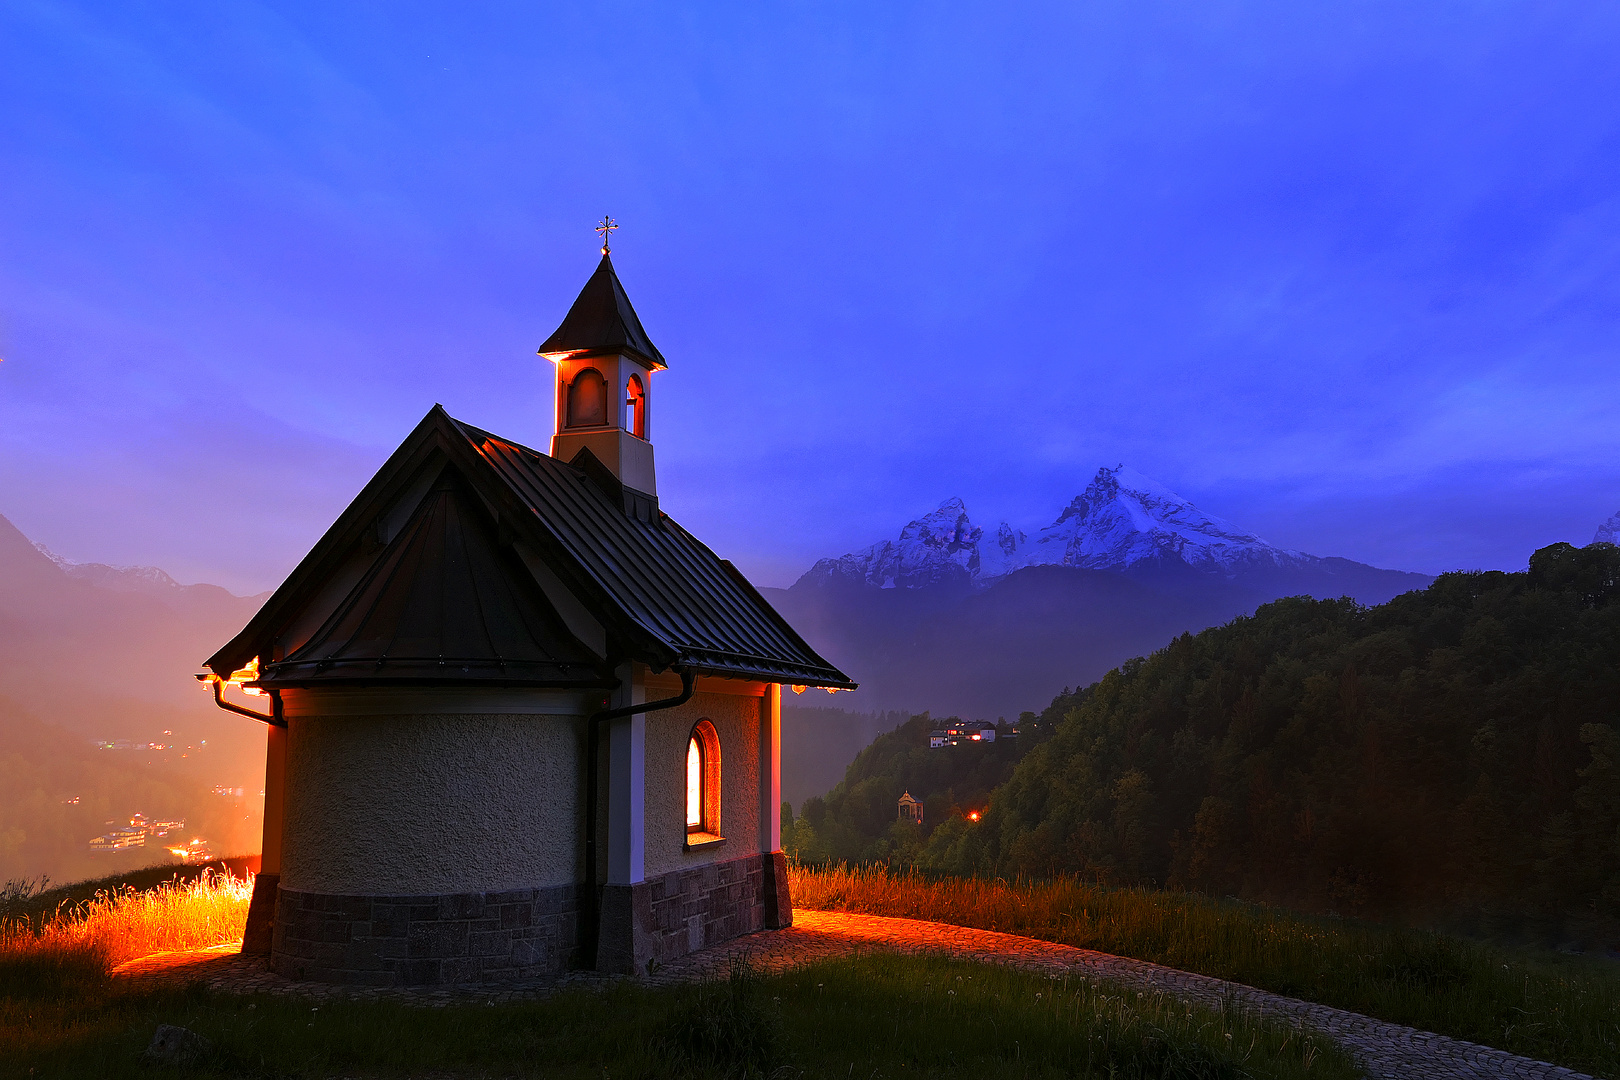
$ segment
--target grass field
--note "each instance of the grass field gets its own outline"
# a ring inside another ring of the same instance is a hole
[[[215,1053],[186,1074],[241,1076],[554,1076],[627,1077],[669,1075],[891,1076],[1348,1077],[1355,1071],[1331,1044],[1249,1017],[1190,1010],[1181,1002],[1021,973],[912,958],[872,957],[693,990],[658,990],[625,985],[518,1006],[427,1009],[371,1004],[322,1005],[141,988],[107,974],[119,961],[156,951],[208,946],[239,937],[250,890],[246,882],[215,873],[163,883],[155,871],[111,881],[13,904],[0,940],[0,1077],[153,1075],[137,1058],[159,1022],[191,1027],[215,1041]],[[1184,894],[1099,888],[1072,880],[1026,883],[895,876],[876,870],[793,868],[796,906],[923,918],[1011,932],[1164,963],[1456,1036],[1610,1077],[1620,1077],[1620,967],[1592,959],[1518,950]]]
[[[806,967],[785,975],[738,979],[695,989],[653,989],[622,983],[606,991],[576,990],[530,1004],[429,1009],[389,1004],[321,1004],[272,998],[117,989],[89,970],[43,991],[7,985],[0,1001],[0,1076],[23,1078],[194,1076],[286,1077],[533,1076],[602,1080],[675,1077],[872,1078],[1138,1078],[1142,1080],[1348,1080],[1357,1073],[1340,1050],[1317,1036],[1235,1015],[1188,1009],[1178,1002],[970,964],[902,957],[872,957]],[[140,1063],[139,1054],[159,1023],[179,1024],[211,1039],[213,1051],[189,1070],[156,1070]]]
[[[1074,879],[1034,882],[891,875],[883,869],[792,869],[791,886],[795,906],[925,919],[1013,933],[1165,964],[1461,1038],[1608,1077],[1620,1077],[1620,964],[1606,960],[1492,946],[1439,935],[1296,914],[1245,903],[1151,890],[1099,888]]]
[[[1143,1080],[1348,1079],[1357,1073],[1341,1050],[1322,1038],[1239,1013],[1193,1009],[1171,998],[942,960],[878,956],[828,963],[762,978],[740,969],[727,981],[696,988],[654,989],[622,983],[605,990],[576,990],[530,1004],[429,1009],[396,1004],[310,1002],[151,987],[108,975],[121,960],[158,950],[213,945],[239,934],[248,892],[245,883],[217,874],[137,890],[110,882],[89,899],[10,917],[0,940],[0,1078],[150,1077],[156,1075],[257,1077],[538,1076],[610,1080],[614,1077],[941,1078],[1131,1077]],[[185,1069],[155,1069],[140,1062],[141,1053],[159,1024],[176,1024],[200,1033],[213,1043],[207,1055]]]

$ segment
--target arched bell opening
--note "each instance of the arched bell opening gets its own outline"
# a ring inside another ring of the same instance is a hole
[[[637,437],[647,439],[646,422],[646,392],[639,375],[631,374],[626,385],[626,430]]]
[[[605,377],[594,368],[585,368],[578,373],[568,387],[567,400],[566,426],[571,428],[604,426],[608,424],[608,398]]]

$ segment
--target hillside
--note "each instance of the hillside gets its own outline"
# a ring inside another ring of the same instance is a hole
[[[187,828],[167,843],[185,844],[193,836],[207,837],[215,850],[234,854],[258,849],[258,785],[240,796],[215,794],[210,788],[207,764],[198,769],[189,761],[164,764],[127,750],[100,750],[81,737],[38,720],[13,702],[0,697],[0,882],[46,876],[57,882],[94,878],[171,859],[163,842],[120,851],[91,852],[87,840],[128,824],[131,814],[138,811],[153,819],[184,819]]]
[[[250,843],[253,829],[239,829],[242,812],[222,805],[213,787],[242,788],[256,797],[263,780],[264,730],[260,724],[219,711],[192,676],[209,654],[238,631],[264,599],[239,597],[213,585],[180,585],[160,570],[71,563],[43,553],[6,519],[0,516],[0,875],[100,876],[143,856],[137,851],[88,855],[87,841],[136,812],[181,817],[217,845]],[[133,744],[146,749],[94,750],[95,741]]]
[[[62,566],[39,550],[7,520],[0,516],[0,693],[49,721],[93,737],[140,738],[167,728],[189,737],[228,740],[242,725],[220,726],[220,714],[192,678],[205,658],[241,629],[265,597],[240,598],[212,585],[180,586],[160,573],[133,573],[95,564]]]
[[[781,797],[795,807],[809,797],[826,793],[843,777],[852,757],[881,733],[905,721],[907,715],[897,712],[882,714],[853,712],[833,707],[799,703],[828,698],[820,693],[800,697],[785,693],[781,715]]]
[[[1155,882],[1318,910],[1437,921],[1469,930],[1610,945],[1620,939],[1620,736],[1615,729],[1620,679],[1620,547],[1556,545],[1535,552],[1525,573],[1454,573],[1375,608],[1343,600],[1286,599],[1112,670],[1058,725],[1053,739],[1020,761],[976,825],[955,818],[934,832],[918,861],[936,868],[1009,874],[1081,873],[1117,882]]]
[[[993,789],[1006,781],[1021,758],[1050,737],[1060,717],[1084,698],[1086,691],[1061,696],[1043,714],[1024,713],[1015,725],[1002,723],[995,742],[930,748],[929,733],[959,718],[933,719],[927,713],[910,717],[878,736],[845,768],[842,779],[825,795],[805,798],[797,819],[789,813],[784,820],[784,847],[803,863],[861,863],[882,861],[898,867],[913,864],[920,849],[943,821],[984,808]],[[921,825],[897,821],[897,799],[907,791],[925,807]]]

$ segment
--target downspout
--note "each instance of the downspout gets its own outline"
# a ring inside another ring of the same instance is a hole
[[[255,874],[243,938],[242,953],[269,957],[271,953],[276,901],[280,877],[279,854],[280,824],[271,834],[272,812],[279,818],[280,785],[271,781],[276,774],[275,749],[279,738],[284,753],[287,725],[284,715],[281,691],[277,688],[267,688],[271,701],[271,713],[265,714],[225,701],[222,695],[225,680],[212,671],[196,675],[198,680],[211,683],[215,704],[222,709],[266,723],[270,728],[266,762],[265,846],[262,850],[259,871]],[[278,837],[272,846],[271,835]]]
[[[283,705],[280,689],[270,687],[266,692],[271,696],[272,710],[271,714],[263,714],[248,708],[234,704],[223,699],[222,693],[224,682],[220,677],[211,673],[204,673],[196,676],[197,680],[211,682],[215,704],[222,709],[255,719],[277,727],[287,727],[283,712]]]
[[[631,705],[595,713],[587,721],[587,758],[585,808],[585,875],[581,933],[581,950],[587,966],[595,968],[599,938],[601,901],[598,895],[598,869],[597,844],[601,723],[642,713],[677,707],[691,700],[695,687],[695,674],[683,669],[680,673],[682,684],[681,693],[672,698]]]

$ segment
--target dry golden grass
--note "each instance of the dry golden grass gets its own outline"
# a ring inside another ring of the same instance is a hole
[[[143,891],[126,888],[98,892],[94,898],[60,908],[52,917],[33,927],[23,918],[0,924],[0,957],[63,955],[92,956],[107,969],[125,961],[158,952],[211,947],[241,938],[252,891],[252,876],[243,881],[221,873],[209,873],[189,882],[171,882]]]

